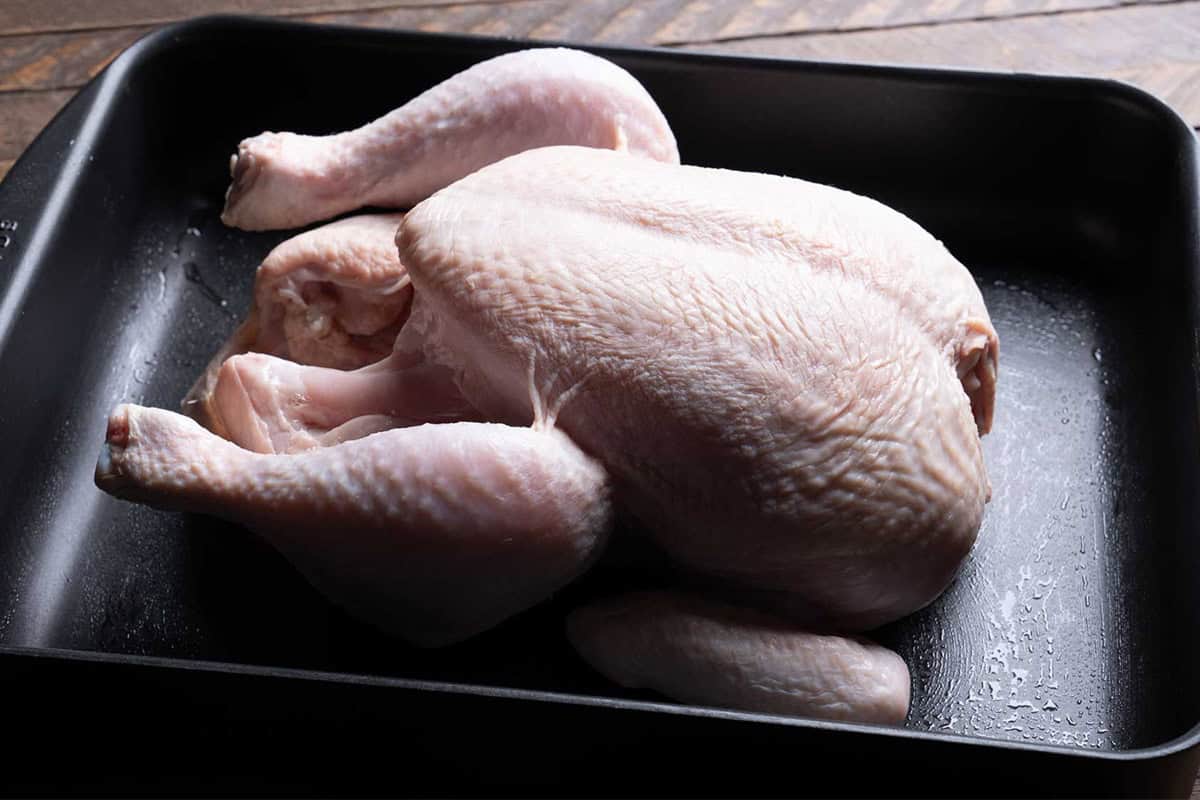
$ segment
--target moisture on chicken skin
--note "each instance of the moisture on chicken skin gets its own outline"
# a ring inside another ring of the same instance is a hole
[[[595,562],[617,515],[637,516],[667,554],[714,589],[709,598],[663,591],[602,601],[571,616],[570,637],[584,659],[618,683],[651,687],[688,702],[866,721],[900,722],[908,706],[907,670],[896,655],[851,634],[912,612],[942,592],[973,542],[989,491],[978,438],[992,423],[998,342],[971,276],[938,242],[905,217],[869,199],[795,179],[676,166],[674,140],[652,101],[623,85],[599,90],[633,102],[646,133],[610,107],[571,135],[609,131],[600,148],[548,147],[527,134],[488,145],[489,77],[481,63],[469,81],[451,79],[412,107],[449,115],[459,155],[479,149],[481,164],[527,149],[464,177],[436,166],[437,136],[416,148],[396,112],[350,137],[300,138],[292,160],[273,133],[242,143],[225,219],[246,228],[297,225],[293,198],[316,220],[351,208],[362,191],[337,171],[360,162],[393,182],[386,205],[405,205],[448,183],[404,217],[396,240],[408,279],[393,352],[372,363],[321,291],[288,306],[294,287],[271,290],[293,324],[269,333],[293,351],[218,357],[200,385],[222,424],[200,417],[220,437],[173,412],[122,405],[112,415],[96,482],[113,494],[160,507],[213,513],[244,523],[274,544],[322,591],[360,617],[414,642],[438,645],[468,637],[543,599]],[[336,235],[316,230],[303,259],[278,259],[274,286],[337,284]],[[519,102],[495,119],[518,120],[517,108],[559,102],[513,55],[487,62]],[[370,286],[354,285],[348,305],[373,304]],[[336,322],[329,332],[303,324],[314,314]],[[235,336],[223,355],[257,349]],[[398,178],[417,152],[423,168]],[[305,158],[321,169],[294,170]]]
[[[413,312],[396,345],[452,370],[465,400],[488,420],[555,425],[607,468],[621,506],[641,518],[668,554],[689,568],[725,579],[732,585],[801,599],[820,623],[863,629],[920,609],[943,590],[972,544],[989,491],[977,430],[990,424],[996,340],[978,289],[965,269],[928,233],[892,209],[861,196],[796,179],[674,165],[589,148],[558,147],[526,152],[485,168],[434,195],[407,215],[397,238],[415,289]],[[974,409],[965,383],[981,373]]]
[[[403,364],[444,369],[461,399],[486,420],[402,427],[298,455],[261,455],[236,447],[170,412],[126,406],[115,412],[98,480],[107,491],[156,505],[224,514],[260,531],[330,595],[362,616],[415,641],[440,642],[471,634],[539,599],[590,565],[616,512],[639,516],[671,556],[788,619],[790,646],[829,652],[828,630],[860,630],[911,612],[941,593],[973,541],[989,491],[976,429],[988,423],[995,372],[995,338],[978,292],[961,266],[921,228],[874,201],[799,180],[662,164],[618,153],[566,146],[529,151],[478,171],[414,208],[399,227],[399,251],[414,286],[413,308],[392,354]],[[502,562],[484,531],[504,519],[505,543],[535,555]],[[896,703],[871,701],[850,717],[895,720]],[[878,679],[897,687],[893,655],[854,649],[879,663]],[[762,634],[729,625],[730,642],[760,641]],[[712,658],[713,653],[668,647],[669,659]],[[739,696],[713,684],[712,702]],[[622,674],[609,657],[598,668]],[[397,397],[398,408],[424,398]],[[446,595],[445,585],[473,587]]]

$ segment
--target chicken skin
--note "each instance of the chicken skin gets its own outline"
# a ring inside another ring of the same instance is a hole
[[[990,491],[979,440],[992,421],[999,344],[976,285],[965,268],[917,224],[876,201],[800,179],[682,166],[596,148],[562,146],[529,150],[485,167],[437,192],[404,215],[395,240],[414,295],[390,356],[351,371],[304,365],[265,355],[231,358],[217,376],[243,432],[221,438],[180,414],[125,405],[113,412],[96,482],[111,494],[160,507],[213,513],[243,523],[269,540],[323,591],[356,614],[414,642],[438,644],[465,638],[537,602],[591,566],[618,515],[635,516],[669,557],[719,590],[722,602],[666,592],[613,599],[576,612],[569,633],[582,656],[619,683],[652,686],[687,701],[863,721],[900,722],[908,706],[907,672],[897,656],[853,635],[917,610],[943,592],[974,542]]]
[[[637,79],[608,60],[567,48],[544,48],[509,53],[475,65],[436,86],[392,112],[356,130],[329,136],[266,132],[241,142],[229,165],[232,178],[221,219],[228,225],[247,230],[290,229],[364,207],[407,208],[457,179],[506,156],[541,146],[568,144],[613,149],[675,163],[679,160],[675,139],[661,111]]]

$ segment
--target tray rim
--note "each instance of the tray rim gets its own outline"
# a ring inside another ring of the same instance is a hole
[[[576,42],[318,23],[253,15],[211,14],[165,24],[138,38],[74,95],[24,150],[0,184],[0,189],[21,169],[26,156],[47,131],[80,102],[88,103],[70,149],[56,174],[46,180],[47,200],[14,270],[0,270],[0,349],[17,317],[48,236],[67,207],[73,185],[86,164],[88,152],[102,132],[126,80],[155,57],[190,36],[229,27],[356,38],[385,45],[401,42],[442,42],[469,47],[502,50],[536,47],[569,47],[607,56],[690,62],[701,67],[748,67],[825,74],[844,74],[927,82],[952,80],[998,87],[1018,86],[1089,92],[1102,101],[1128,104],[1165,121],[1183,141],[1194,190],[1199,179],[1196,132],[1169,104],[1147,91],[1123,80],[1079,75],[907,64],[834,61]],[[242,663],[44,647],[0,644],[0,661],[31,658],[86,664],[124,665],[154,669],[188,671],[434,692],[702,717],[922,741],[1126,763],[1157,761],[1200,746],[1200,720],[1185,732],[1165,742],[1131,749],[1107,750],[989,738],[864,723],[841,722],[722,709],[711,707],[537,690]],[[1200,198],[1190,216],[1195,228],[1200,229]]]

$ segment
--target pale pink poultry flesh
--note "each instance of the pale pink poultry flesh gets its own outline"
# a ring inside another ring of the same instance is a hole
[[[287,456],[254,454],[214,435],[190,418],[166,410],[123,405],[112,413],[96,474],[97,485],[116,496],[166,509],[207,513],[242,523],[268,540],[317,588],[363,620],[418,644],[441,645],[471,636],[536,603],[583,571],[599,552],[610,526],[609,480],[600,466],[560,432],[482,423],[460,423],[396,429],[324,449]]]
[[[96,481],[109,492],[157,506],[209,512],[235,519],[260,532],[328,594],[361,616],[414,641],[444,642],[470,635],[541,599],[592,563],[616,512],[636,514],[670,556],[761,608],[729,612],[708,602],[638,596],[578,612],[570,629],[580,652],[604,674],[692,701],[858,720],[900,721],[907,705],[907,675],[894,653],[828,632],[866,629],[918,609],[942,592],[973,542],[989,491],[978,437],[991,423],[998,343],[974,281],[938,242],[905,217],[867,198],[793,179],[678,166],[590,148],[534,149],[478,171],[423,202],[403,219],[397,242],[416,294],[393,353],[378,368],[396,388],[376,393],[396,417],[418,419],[442,404],[447,420],[478,414],[490,421],[407,426],[294,456],[250,453],[171,412],[123,405],[114,413]],[[267,380],[240,380],[252,429],[257,408],[284,408],[292,420],[378,411],[354,385],[364,371],[316,373],[293,363],[289,380],[270,377],[279,359],[241,365]],[[762,686],[777,686],[784,705],[762,704]],[[309,379],[329,387],[328,398],[297,387]]]
[[[910,679],[906,665],[897,654],[861,638],[813,633],[783,619],[757,611],[729,606],[687,594],[658,591],[630,593],[577,610],[568,617],[568,635],[577,650],[601,673],[625,687],[656,689],[683,701],[778,714],[794,714],[838,720],[895,723],[904,720],[909,705]]]
[[[346,370],[373,364],[389,356],[395,339],[408,314],[412,297],[411,282],[397,255],[394,238],[402,213],[353,216],[297,235],[274,247],[256,271],[253,305],[247,317],[211,361],[183,401],[183,411],[226,438],[237,438],[231,429],[246,423],[242,415],[223,413],[213,399],[221,369],[232,357],[245,353],[266,354],[302,364]]]
[[[368,206],[407,208],[449,183],[506,156],[539,146],[570,144],[620,150],[677,164],[679,158],[674,136],[657,105],[637,80],[612,62],[580,51],[562,48],[543,48],[505,54],[476,65],[444,81],[390,113],[358,129],[328,136],[267,132],[242,141],[230,161],[231,181],[222,218],[227,225],[249,230],[294,228]]]

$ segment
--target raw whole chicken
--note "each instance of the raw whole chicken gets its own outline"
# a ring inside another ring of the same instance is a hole
[[[211,513],[243,523],[267,539],[319,588],[351,612],[410,641],[436,646],[471,636],[544,599],[595,563],[618,516],[633,516],[705,592],[661,591],[616,597],[575,611],[567,627],[572,644],[599,672],[624,685],[650,687],[688,702],[861,721],[901,722],[908,710],[908,671],[897,655],[854,635],[923,607],[944,590],[972,545],[990,492],[978,437],[991,426],[999,344],[978,290],[965,268],[917,224],[873,200],[801,180],[664,163],[641,153],[559,145],[527,150],[473,171],[419,203],[398,221],[397,253],[370,336],[399,327],[393,349],[377,361],[359,346],[338,309],[369,302],[371,290],[336,263],[343,222],[307,233],[315,260],[297,243],[282,244],[257,286],[257,320],[273,307],[314,324],[262,326],[235,336],[191,394],[197,421],[165,410],[122,405],[112,412],[95,479],[111,494],[162,508]],[[354,285],[349,293],[295,290],[294,286]],[[401,275],[411,299],[395,302]]]

